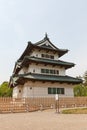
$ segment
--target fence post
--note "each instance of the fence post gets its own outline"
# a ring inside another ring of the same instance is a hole
[[[56,107],[56,113],[59,113],[59,94],[55,94]]]

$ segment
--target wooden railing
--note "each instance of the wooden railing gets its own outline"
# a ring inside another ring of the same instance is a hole
[[[68,98],[70,97],[64,98],[59,98],[59,101],[55,101],[55,98],[45,98],[41,97],[33,98],[17,98],[5,97],[7,98],[1,97],[0,100],[0,113],[9,113],[24,112],[28,112],[47,109],[51,108],[49,109],[54,109],[56,107],[56,103],[58,103],[60,109],[61,108],[65,108],[80,107],[87,107],[87,97],[80,97]]]

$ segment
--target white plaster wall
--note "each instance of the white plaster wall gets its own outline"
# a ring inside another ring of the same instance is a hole
[[[53,55],[54,56],[54,60],[58,60],[58,53],[55,53],[55,54],[52,52],[51,51],[47,53],[47,52],[43,50],[39,51],[38,50],[34,50],[31,54],[30,56],[32,56],[42,58],[41,55],[42,54],[46,54]]]
[[[28,97],[28,88],[25,86],[23,86],[23,92],[22,97]]]
[[[24,72],[22,68],[19,72],[19,74],[24,74]]]
[[[28,69],[27,67],[23,67],[24,74],[25,73],[29,70]]]
[[[72,87],[68,87],[68,89],[66,86],[65,91],[66,98],[67,96],[71,97],[69,96],[73,97],[74,96],[73,89]]]
[[[56,66],[54,67],[51,65],[47,65],[45,66],[41,64],[36,65],[36,64],[33,63],[29,65],[28,72],[34,73],[33,72],[34,69],[35,71],[35,73],[39,73],[40,74],[41,73],[41,69],[54,69],[52,70],[56,69],[54,70],[59,70],[59,75],[65,76],[65,68],[61,68]]]
[[[36,87],[24,86],[23,93],[22,97],[41,97],[42,96],[43,97],[48,96],[47,93],[47,88],[41,87],[43,88],[39,87]]]
[[[21,85],[19,85],[13,88],[13,93],[12,97],[15,98],[21,98],[23,94],[23,86]],[[18,91],[21,90],[21,92]]]
[[[19,74],[23,74],[27,72],[28,70],[28,68],[24,67],[19,71]]]
[[[34,50],[31,54],[30,56],[38,57],[41,58],[41,52],[43,51],[39,52],[37,51],[39,50]]]
[[[74,96],[73,91],[73,85],[55,83],[54,84],[50,83],[45,82],[47,83],[38,82],[32,83],[34,82],[29,82],[25,84],[23,88],[23,93],[22,97],[53,97],[56,95],[54,94],[48,94],[48,87],[52,87],[53,89],[53,87],[60,88],[64,88],[65,90],[65,94],[58,95],[61,97],[73,97]]]
[[[67,75],[66,74],[65,68],[59,68],[59,75],[63,76]]]
[[[17,98],[18,94],[18,90],[19,92],[18,87],[14,87],[13,90],[13,96],[11,97],[16,98]]]
[[[54,60],[58,60],[59,58],[58,54],[54,54]]]

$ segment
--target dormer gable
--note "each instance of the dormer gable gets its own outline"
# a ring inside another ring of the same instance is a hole
[[[41,47],[43,47],[51,49],[56,49],[54,50],[59,49],[57,47],[53,45],[49,39],[47,34],[46,33],[44,39],[34,44]]]

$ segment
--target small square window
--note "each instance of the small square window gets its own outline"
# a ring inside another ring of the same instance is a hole
[[[44,54],[41,54],[41,57],[44,57]]]
[[[21,90],[19,90],[19,93],[21,93]]]
[[[35,74],[35,69],[33,71]]]

